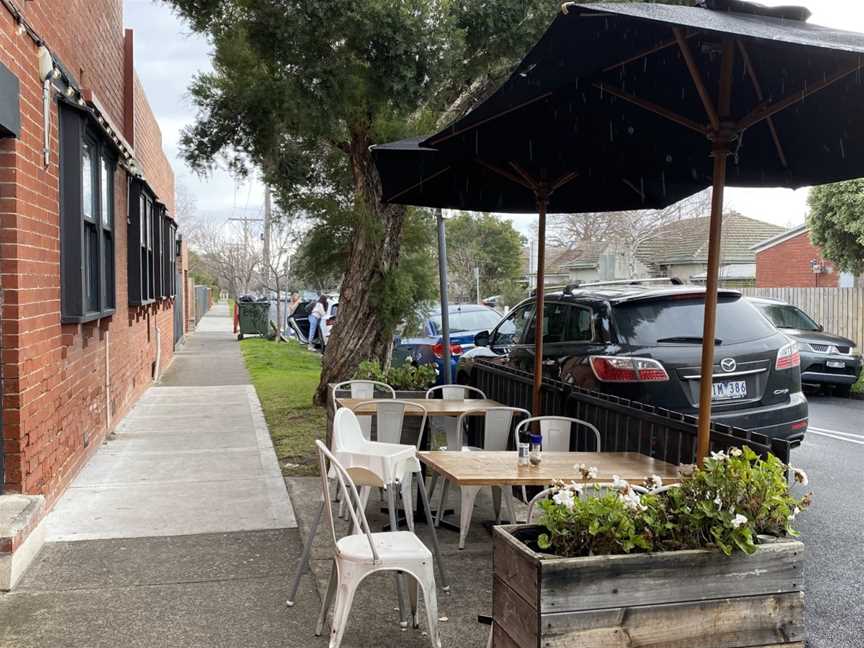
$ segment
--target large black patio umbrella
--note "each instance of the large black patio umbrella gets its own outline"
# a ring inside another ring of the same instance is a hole
[[[713,376],[715,327],[724,187],[801,187],[864,176],[864,85],[862,79],[864,36],[807,24],[808,10],[794,7],[771,9],[738,0],[707,0],[697,7],[637,3],[591,4],[566,3],[545,34],[496,93],[464,117],[431,137],[374,147],[373,153],[382,178],[385,201],[424,206],[506,212],[539,211],[537,313],[543,313],[543,244],[546,212],[614,211],[664,207],[709,186],[713,187],[701,375]],[[711,412],[711,380],[701,380],[697,458],[707,455]],[[542,373],[542,326],[536,327],[534,409],[539,414]]]

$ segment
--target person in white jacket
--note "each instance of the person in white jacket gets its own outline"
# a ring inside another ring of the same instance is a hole
[[[313,308],[309,316],[309,323],[308,346],[309,350],[314,350],[314,339],[317,331],[320,335],[323,349],[324,344],[323,321],[326,315],[329,304],[326,295],[321,295]]]

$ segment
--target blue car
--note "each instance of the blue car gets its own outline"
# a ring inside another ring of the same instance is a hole
[[[432,363],[436,365],[438,384],[444,383],[445,374],[443,357],[444,353],[443,340],[441,334],[441,313],[439,308],[430,310],[423,322],[420,334],[416,337],[397,338],[393,357],[394,363],[401,363],[407,360],[419,365]],[[450,305],[449,314],[451,353],[451,376],[455,376],[455,368],[461,355],[474,347],[474,338],[477,333],[490,330],[496,326],[501,319],[500,313],[484,305],[476,304]]]

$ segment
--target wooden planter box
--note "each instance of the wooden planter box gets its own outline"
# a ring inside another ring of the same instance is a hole
[[[803,543],[781,539],[761,546],[752,557],[737,553],[729,558],[714,550],[693,550],[674,552],[576,558],[559,558],[530,549],[541,529],[527,524],[494,527],[493,644],[496,648],[751,648],[805,648],[804,607],[802,587]]]

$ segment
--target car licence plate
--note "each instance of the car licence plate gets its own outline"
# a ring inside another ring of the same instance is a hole
[[[827,361],[826,363],[827,367],[837,369],[842,369],[846,367],[846,366],[845,362],[841,361]]]
[[[747,397],[747,388],[746,381],[742,380],[736,381],[726,381],[713,383],[712,388],[712,400],[717,401],[742,399]]]

